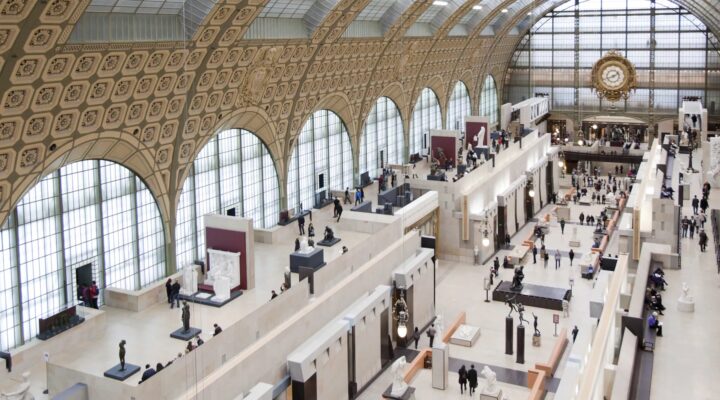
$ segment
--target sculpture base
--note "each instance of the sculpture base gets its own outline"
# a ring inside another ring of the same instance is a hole
[[[125,369],[123,370],[120,369],[121,367],[119,363],[110,369],[104,372],[104,376],[113,379],[121,381],[125,380],[140,370],[140,366],[135,365],[127,363],[125,363]]]
[[[317,245],[327,247],[331,247],[341,241],[341,239],[337,237],[332,238],[334,239],[328,241],[324,240],[317,242]]]
[[[575,248],[581,247],[581,245],[580,241],[574,240],[570,240],[569,242],[569,246]]]
[[[501,281],[492,292],[492,299],[495,301],[505,302],[506,298],[516,296],[516,300],[526,306],[536,307],[555,310],[562,311],[562,301],[571,299],[571,290],[552,287],[530,284],[524,284],[522,291],[516,291],[511,289],[511,282],[505,281]]]
[[[459,345],[467,347],[472,347],[477,340],[480,336],[480,328],[478,327],[463,324],[458,327],[453,334],[450,339],[451,344]]]
[[[213,294],[209,293],[202,292],[198,292],[191,295],[179,295],[179,299],[190,302],[200,304],[216,307],[221,307],[232,301],[244,293],[240,290],[235,291],[231,291],[230,298],[222,301],[218,300]]]
[[[694,312],[695,308],[695,304],[694,300],[689,300],[681,298],[679,298],[677,303],[677,307],[678,311],[692,313],[690,312]]]
[[[533,335],[532,340],[532,345],[535,347],[540,347],[541,345],[541,336],[539,335]]]
[[[392,389],[392,385],[388,387],[382,395],[382,397],[386,399],[397,400],[414,400],[415,398],[414,394],[415,388],[408,386],[405,391],[401,396],[393,395],[391,393]]]
[[[481,393],[479,397],[479,400],[501,400],[503,399],[502,390],[499,390],[496,394],[486,393]]]
[[[181,327],[170,334],[170,337],[184,341],[188,341],[199,335],[202,332],[201,329],[191,327],[186,331]]]

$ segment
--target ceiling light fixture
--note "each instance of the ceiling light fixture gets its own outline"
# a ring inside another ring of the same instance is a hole
[[[472,9],[477,10],[481,10],[482,8],[482,6],[480,5],[474,5],[472,8]]]
[[[447,6],[449,3],[446,1],[439,0],[435,0],[433,3],[433,5],[442,6]]]
[[[508,11],[509,10],[505,8],[500,11],[503,13],[507,13]]]

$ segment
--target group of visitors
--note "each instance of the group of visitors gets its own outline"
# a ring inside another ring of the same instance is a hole
[[[708,244],[708,236],[704,229],[707,218],[706,212],[709,207],[709,201],[710,187],[709,183],[705,182],[702,188],[702,198],[699,200],[696,194],[691,201],[693,212],[693,215],[689,217],[685,215],[681,221],[681,237],[687,238],[689,232],[689,238],[694,240],[694,235],[697,230],[698,236],[698,241],[701,252],[705,252]]]
[[[646,291],[644,302],[646,309],[652,311],[647,320],[649,328],[657,330],[656,331],[657,336],[662,336],[662,324],[659,320],[658,315],[664,315],[663,311],[667,308],[662,304],[662,296],[660,292],[665,290],[665,288],[669,284],[664,280],[665,274],[662,268],[657,268],[648,278],[649,285]]]
[[[82,297],[84,305],[91,308],[99,309],[98,303],[99,293],[99,289],[95,280],[90,285],[80,284],[80,293]]]
[[[168,278],[165,285],[167,297],[167,300],[170,305],[171,310],[175,306],[180,307],[180,300],[179,298],[181,286],[177,279],[173,281],[171,278]]]

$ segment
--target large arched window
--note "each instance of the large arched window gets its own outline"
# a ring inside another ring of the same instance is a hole
[[[0,231],[0,345],[3,350],[17,347],[38,334],[38,318],[48,316],[77,300],[76,269],[88,265],[92,272],[92,277],[101,289],[107,287],[136,290],[165,277],[165,241],[161,216],[151,192],[133,172],[118,164],[107,161],[89,160],[70,164],[46,176],[27,193],[9,215]]]
[[[494,128],[498,122],[499,117],[498,102],[498,96],[495,81],[491,75],[487,75],[485,79],[481,93],[479,115],[488,117],[489,123],[489,127]]]
[[[442,124],[441,111],[436,94],[430,88],[424,88],[421,93],[414,107],[411,121],[410,132],[410,146],[409,150],[410,154],[420,153],[422,149],[427,148],[427,143],[423,143],[423,137],[428,134],[430,129],[442,129]]]
[[[382,97],[377,100],[366,121],[361,139],[359,159],[360,173],[369,172],[370,177],[375,177],[379,168],[387,163],[398,164],[403,163],[403,124],[400,111],[394,102],[386,97]],[[383,163],[380,162],[380,157],[383,157]]]
[[[470,99],[466,85],[462,81],[458,81],[455,86],[451,94],[448,105],[446,124],[446,128],[453,130],[464,130],[464,122],[466,116],[470,115],[471,109]]]
[[[619,111],[645,116],[650,112],[676,118],[684,97],[699,97],[712,115],[717,113],[717,107],[720,103],[720,80],[716,77],[720,66],[718,54],[718,38],[696,17],[676,2],[665,0],[589,0],[580,2],[566,1],[538,20],[520,42],[513,55],[505,82],[505,98],[514,104],[539,92],[550,94],[553,112],[601,112],[611,106]],[[637,89],[630,93],[628,99],[613,103],[599,98],[593,89],[591,75],[593,65],[610,50],[618,51],[634,65],[637,73]],[[707,13],[706,18],[716,19],[717,14]],[[576,88],[575,76],[581,77]],[[649,45],[652,39],[656,46]]]
[[[221,132],[203,147],[193,164],[192,170],[184,184],[178,208],[176,230],[176,245],[177,263],[179,267],[190,264],[195,260],[205,258],[205,241],[203,216],[210,213],[235,215],[253,219],[253,227],[266,228],[274,226],[279,219],[279,192],[278,177],[273,160],[265,144],[251,132],[241,129],[230,129]]]
[[[299,207],[301,203],[304,210],[314,206],[322,193],[329,197],[329,190],[344,190],[348,187],[353,188],[353,163],[350,139],[345,125],[338,115],[328,110],[318,110],[310,117],[303,127],[290,159],[287,188],[288,204],[289,208]]]

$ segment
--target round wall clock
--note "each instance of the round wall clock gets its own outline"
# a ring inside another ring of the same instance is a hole
[[[610,51],[594,64],[591,74],[593,87],[599,97],[612,102],[616,102],[622,99],[627,99],[631,91],[637,87],[637,80],[635,68],[629,61],[618,52],[614,51]]]

